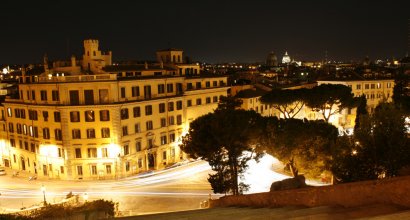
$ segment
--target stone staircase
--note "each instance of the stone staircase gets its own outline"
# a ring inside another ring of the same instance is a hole
[[[380,204],[376,205],[372,205],[349,208],[330,206],[323,206],[310,208],[302,207],[287,207],[265,208],[239,207],[214,208],[194,210],[175,212],[143,215],[135,216],[121,217],[117,219],[129,220],[133,219],[156,220],[216,220],[249,220],[282,219],[295,219],[293,220],[310,219],[318,220],[325,219],[339,220],[346,219],[373,219],[377,220],[392,219],[410,219],[410,210],[406,210],[401,207],[391,205]]]

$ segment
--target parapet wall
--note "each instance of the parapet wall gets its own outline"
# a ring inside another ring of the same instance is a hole
[[[366,181],[360,182],[317,187],[310,187],[299,189],[252,194],[236,196],[224,196],[219,199],[210,201],[210,207],[240,206],[259,207],[292,206],[305,206],[309,207],[322,206],[333,206],[338,205],[346,207],[351,207],[375,204],[394,204],[406,207],[410,207],[410,176],[406,176],[374,181]]]

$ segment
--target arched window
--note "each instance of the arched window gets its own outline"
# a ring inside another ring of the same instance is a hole
[[[177,56],[173,55],[173,59],[172,62],[176,62],[176,57]]]

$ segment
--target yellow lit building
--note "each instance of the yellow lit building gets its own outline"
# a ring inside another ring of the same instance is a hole
[[[39,76],[24,76],[20,78],[18,99],[7,98],[3,105],[3,114],[0,149],[3,165],[14,170],[36,173],[40,177],[66,179],[104,179],[119,178],[154,169],[161,169],[187,158],[178,146],[191,121],[204,114],[211,112],[216,109],[219,97],[227,95],[227,76],[201,76],[199,65],[182,63],[182,50],[168,50],[160,51],[158,58],[169,56],[173,59],[165,62],[160,58],[158,64],[124,65],[111,65],[111,52],[103,56],[98,49],[98,40],[87,40],[83,43],[86,50],[82,61],[72,60],[71,67],[50,69],[47,73]],[[82,73],[78,74],[78,66],[81,66]]]

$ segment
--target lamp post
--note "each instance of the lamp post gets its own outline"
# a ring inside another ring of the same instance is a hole
[[[41,189],[41,190],[43,193],[43,198],[44,206],[46,206],[47,205],[45,193],[46,189],[44,185],[45,184],[42,184]]]
[[[85,204],[87,202],[88,198],[88,194],[86,193],[84,193],[83,197]]]

